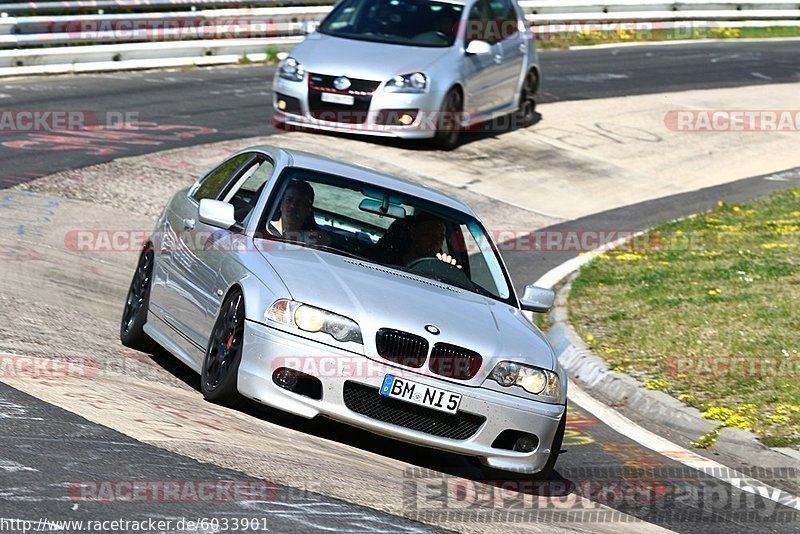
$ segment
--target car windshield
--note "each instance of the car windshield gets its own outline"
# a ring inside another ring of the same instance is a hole
[[[259,238],[281,241],[383,265],[516,305],[508,278],[493,244],[481,224],[473,217],[465,213],[415,197],[343,177],[292,167],[284,171],[269,200],[258,234]]]
[[[321,33],[344,38],[404,45],[428,47],[450,47],[455,41],[463,6],[449,3],[429,0],[342,0],[322,22],[318,31]]]

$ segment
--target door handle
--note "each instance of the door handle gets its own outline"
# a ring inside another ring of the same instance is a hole
[[[184,229],[187,230],[194,230],[195,226],[196,223],[194,219],[188,218],[184,218],[183,221]]]
[[[494,61],[496,64],[500,64],[502,61],[502,55],[500,54],[496,54],[494,57]]]

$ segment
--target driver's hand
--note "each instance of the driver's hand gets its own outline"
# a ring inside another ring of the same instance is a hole
[[[444,262],[452,265],[458,267],[456,268],[462,269],[462,265],[458,264],[456,259],[449,255],[444,253],[437,253],[436,258]]]

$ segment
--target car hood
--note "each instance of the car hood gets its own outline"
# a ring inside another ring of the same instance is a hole
[[[259,240],[257,247],[287,287],[292,299],[349,317],[357,322],[361,328],[366,356],[383,361],[377,354],[374,335],[381,327],[405,331],[426,338],[431,346],[438,342],[450,343],[476,351],[483,356],[483,367],[471,381],[453,380],[460,383],[479,385],[498,361],[509,359],[551,369],[556,367],[553,351],[543,335],[515,308],[490,298],[398,270],[309,248],[283,245],[277,251],[273,241]],[[441,332],[434,336],[425,330],[425,325],[435,325]]]
[[[451,48],[423,47],[413,47],[347,39],[316,33],[297,46],[290,55],[304,65],[306,71],[336,76],[341,75],[360,79],[385,81],[396,75],[406,74],[424,70],[448,53]]]

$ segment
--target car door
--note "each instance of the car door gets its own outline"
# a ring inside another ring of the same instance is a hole
[[[522,71],[525,66],[528,44],[526,40],[526,34],[519,31],[520,23],[517,10],[513,4],[515,0],[488,0],[491,19],[497,22],[497,26],[495,34],[500,40],[498,44],[502,49],[502,61],[499,72],[497,89],[497,99],[499,107],[504,107],[516,102],[516,92],[521,80]]]
[[[476,40],[486,41],[491,47],[491,53],[483,55],[466,54],[464,59],[465,69],[465,84],[467,95],[467,106],[464,110],[471,113],[487,113],[499,106],[499,102],[496,87],[501,78],[502,46],[499,39],[492,38],[489,4],[487,0],[477,0],[469,10],[465,24],[464,41],[465,49],[471,41]]]
[[[197,292],[196,301],[202,303],[204,308],[197,321],[201,339],[207,342],[217,317],[228,284],[220,274],[224,263],[231,260],[233,255],[243,250],[241,240],[246,247],[248,236],[243,235],[243,231],[254,212],[255,206],[266,184],[272,177],[275,167],[274,163],[264,155],[259,155],[254,159],[248,160],[232,181],[223,190],[217,199],[233,205],[236,224],[232,229],[222,229],[208,225],[198,220],[196,227],[199,234],[209,236],[197,250],[196,257],[204,276],[197,278],[194,288]]]
[[[199,201],[205,198],[218,199],[223,192],[255,159],[255,154],[243,153],[228,159],[197,182],[184,198],[170,204],[167,214],[164,240],[168,244],[163,251],[166,281],[160,303],[165,321],[198,349],[205,350],[207,336],[204,331],[208,304],[207,292],[203,288],[213,285],[216,273],[202,261],[200,255],[207,241],[217,230],[198,222]]]

